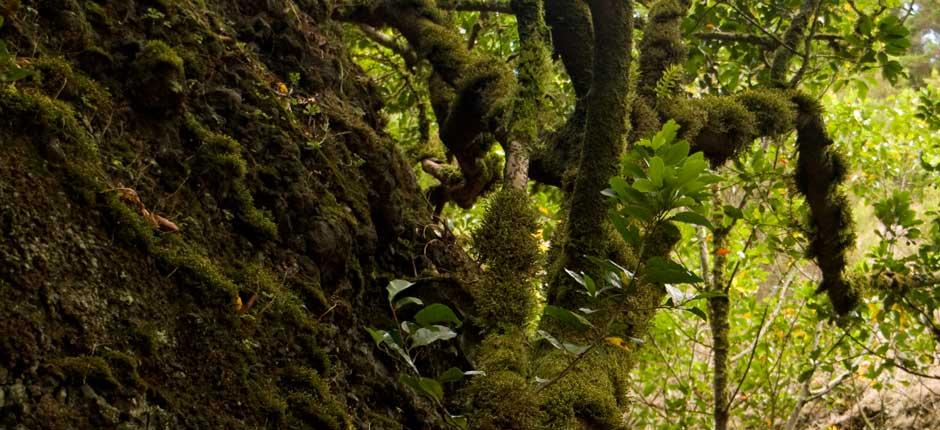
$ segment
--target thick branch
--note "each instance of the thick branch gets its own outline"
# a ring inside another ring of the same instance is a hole
[[[697,39],[708,41],[732,42],[753,44],[771,49],[775,49],[781,46],[777,40],[771,38],[750,33],[727,32],[719,31],[701,32],[694,35]],[[815,40],[831,42],[838,42],[845,39],[840,35],[834,34],[816,34],[810,39]]]
[[[605,255],[607,250],[598,244],[604,244],[607,231],[605,202],[599,195],[607,186],[608,179],[617,172],[618,160],[624,148],[624,138],[628,135],[629,129],[627,118],[629,113],[628,86],[632,45],[632,11],[629,3],[621,0],[591,0],[589,4],[595,33],[595,47],[593,83],[587,102],[587,116],[578,173],[570,201],[570,210],[566,220],[567,234],[566,254],[572,263],[584,255]]]
[[[514,13],[510,5],[510,1],[500,0],[437,0],[437,6],[442,9],[449,10],[476,12],[494,12],[510,14]]]

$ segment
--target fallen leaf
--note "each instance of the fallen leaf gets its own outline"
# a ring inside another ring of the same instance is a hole
[[[169,232],[178,232],[179,228],[176,224],[169,220],[159,215],[153,215],[156,221],[158,226],[162,231]]]

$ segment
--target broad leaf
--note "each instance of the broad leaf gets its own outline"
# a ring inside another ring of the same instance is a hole
[[[415,331],[411,338],[413,347],[425,346],[438,341],[451,339],[457,336],[457,333],[452,330],[448,327],[440,325],[433,325],[435,326],[421,328]]]
[[[654,257],[647,260],[643,273],[646,281],[667,284],[696,283],[702,282],[702,279],[681,265],[670,260],[660,257]]]
[[[570,326],[578,328],[592,327],[593,325],[584,317],[568,310],[554,305],[547,305],[543,313],[552,317]]]
[[[390,282],[387,287],[388,295],[388,299],[389,303],[392,303],[398,294],[414,285],[415,284],[404,280],[397,279]]]
[[[461,321],[457,316],[448,306],[441,304],[432,304],[419,311],[415,316],[415,320],[421,325],[426,326],[438,323],[454,323],[458,328],[462,323]]]
[[[688,211],[677,214],[671,218],[672,221],[683,222],[683,223],[692,224],[703,226],[709,229],[709,230],[713,230],[713,227],[709,220],[700,214],[694,212]]]

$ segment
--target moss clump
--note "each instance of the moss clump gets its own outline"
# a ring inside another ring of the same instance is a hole
[[[325,381],[323,381],[315,370],[303,367],[291,367],[284,370],[280,380],[279,385],[288,391],[287,401],[290,406],[290,412],[294,415],[313,424],[314,428],[321,428],[333,430],[344,430],[352,426],[349,418],[345,413],[342,405],[333,398]]]
[[[758,136],[757,123],[757,118],[740,103],[730,97],[706,97],[692,102],[694,109],[704,113],[704,121],[701,128],[693,142],[692,151],[701,150],[715,166],[720,165],[729,159],[734,157]]]
[[[626,386],[625,381],[629,368],[629,354],[614,347],[604,346],[593,350],[576,369],[540,393],[541,407],[545,414],[546,425],[541,428],[556,429],[591,428],[619,429],[623,427],[622,412],[626,404]],[[538,374],[543,377],[552,377],[559,374],[569,364],[570,358],[559,352],[553,351],[540,359],[538,366]]]
[[[476,354],[476,360],[481,370],[488,371],[505,370],[527,375],[531,364],[528,339],[522,330],[518,329],[502,334],[489,335],[482,343]]]
[[[107,351],[103,356],[106,361],[124,386],[140,388],[145,388],[147,385],[140,376],[137,370],[139,365],[139,361],[131,355],[120,351]]]
[[[33,64],[34,70],[38,72],[32,79],[46,94],[53,94],[64,100],[77,105],[81,105],[84,109],[99,112],[110,110],[111,106],[111,97],[107,89],[79,72],[73,70],[71,63],[62,57],[45,57],[40,59]]]
[[[537,213],[531,206],[525,192],[505,187],[492,197],[488,203],[481,225],[473,234],[473,245],[482,263],[486,264],[489,270],[500,275],[525,277],[534,271],[540,256],[538,239],[533,235],[538,227]]]
[[[114,389],[120,387],[120,384],[113,374],[111,368],[103,358],[90,356],[78,356],[76,357],[67,357],[50,361],[48,366],[51,373],[72,383],[77,384],[88,384],[95,388],[102,389]]]
[[[533,390],[529,385],[525,378],[511,371],[490,372],[483,376],[475,377],[461,393],[471,406],[468,415],[468,420],[471,428],[482,430],[525,430],[539,428],[543,420],[543,414],[539,407],[538,399]]]
[[[136,58],[133,67],[137,84],[134,101],[138,106],[153,114],[163,115],[178,111],[183,102],[185,93],[184,86],[185,73],[182,59],[172,48],[163,41],[153,40],[146,43]]]
[[[258,410],[276,423],[281,424],[288,413],[288,401],[282,398],[278,389],[270,384],[252,382],[248,384],[251,401]]]
[[[510,327],[522,327],[533,315],[537,294],[532,279],[540,257],[538,240],[534,235],[537,228],[537,214],[530,205],[525,192],[505,187],[496,193],[489,202],[481,226],[473,233],[473,244],[482,262],[487,266],[487,273],[475,296],[478,311],[483,320],[492,325],[504,325]]]
[[[747,110],[755,115],[758,133],[762,136],[776,136],[792,130],[795,126],[796,118],[796,108],[790,100],[788,93],[776,90],[750,90],[735,97]]]
[[[655,98],[655,92],[656,86],[670,66],[684,63],[688,51],[683,42],[681,24],[689,5],[689,1],[672,0],[656,1],[649,11],[647,24],[639,48],[640,49],[638,91],[640,95],[651,99]]]
[[[210,131],[204,126],[192,115],[186,115],[186,126],[202,144],[198,151],[198,163],[206,178],[215,182],[218,193],[233,206],[236,211],[240,221],[254,233],[266,239],[273,239],[277,237],[277,225],[270,219],[270,215],[254,206],[254,200],[245,180],[248,171],[247,164],[241,154],[242,148],[238,142],[228,136]]]
[[[208,302],[218,306],[232,308],[239,298],[237,285],[222,274],[209,258],[184,244],[178,236],[167,236],[157,244],[151,250],[169,270],[174,270],[187,284],[200,287],[199,291]]]

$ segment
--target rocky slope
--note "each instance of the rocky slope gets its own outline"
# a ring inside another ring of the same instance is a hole
[[[0,429],[143,428],[427,428],[428,410],[394,382],[394,368],[372,346],[362,326],[383,325],[384,285],[394,277],[459,270],[461,261],[444,242],[425,237],[430,216],[410,169],[382,130],[375,88],[347,57],[327,0],[93,0],[0,0],[5,23],[0,33],[19,66],[34,73],[14,83],[0,85]],[[427,292],[434,293],[437,282],[425,282]]]

